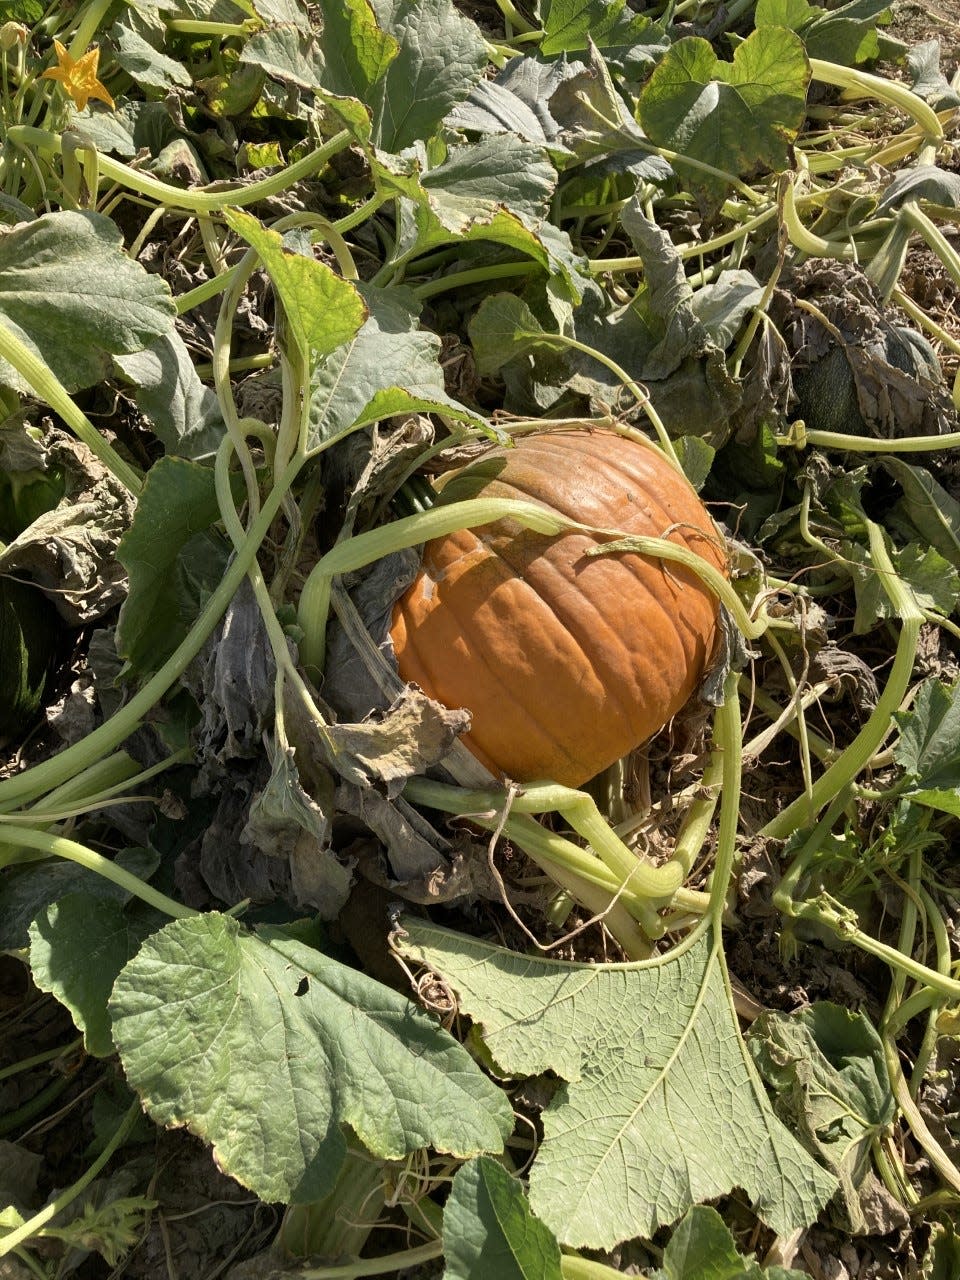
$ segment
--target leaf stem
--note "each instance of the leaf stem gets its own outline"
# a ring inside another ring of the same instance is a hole
[[[36,1234],[76,1199],[98,1175],[129,1135],[141,1113],[140,1101],[133,1101],[111,1138],[95,1161],[73,1185],[63,1191],[33,1216],[12,1231],[0,1237],[0,1257],[4,1257]]]
[[[858,735],[813,785],[809,795],[800,796],[760,830],[759,835],[768,839],[784,839],[796,829],[809,823],[818,812],[853,781],[878,748],[890,730],[892,713],[898,709],[910,684],[923,615],[910,589],[897,575],[887,551],[882,530],[873,521],[867,521],[867,529],[872,560],[882,586],[901,620],[901,631],[894,660],[885,687],[873,711]]]
[[[103,464],[132,494],[139,495],[143,485],[141,474],[123,459],[102,436],[75,403],[51,369],[40,359],[5,324],[0,324],[0,358],[4,359],[22,376],[36,396],[52,408],[73,432]]]
[[[926,102],[900,82],[879,77],[858,69],[842,66],[816,58],[809,58],[812,76],[822,82],[838,87],[858,96],[879,98],[903,111],[912,118],[927,137],[938,144],[944,141],[943,126],[936,111]]]
[[[41,851],[46,855],[64,858],[92,871],[174,919],[193,917],[198,913],[163,894],[124,868],[75,841],[43,831],[17,826],[0,820],[0,845],[21,846]],[[0,852],[0,867],[5,862],[4,855]]]
[[[184,189],[165,182],[103,154],[99,155],[100,173],[106,178],[172,208],[197,213],[215,213],[226,207],[244,207],[280,193],[302,179],[311,176],[324,166],[330,158],[350,145],[352,140],[348,129],[343,129],[323,145],[284,169],[252,184],[213,191],[201,188]],[[6,133],[10,142],[29,151],[33,148],[50,150],[55,154],[62,153],[63,143],[61,137],[51,132],[26,125],[17,125]],[[76,150],[92,149],[86,145]]]

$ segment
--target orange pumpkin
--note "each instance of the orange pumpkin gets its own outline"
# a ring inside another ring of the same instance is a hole
[[[465,744],[493,772],[521,782],[547,778],[576,787],[650,737],[682,707],[698,685],[716,648],[718,604],[714,594],[685,566],[633,553],[587,556],[604,539],[576,532],[553,536],[537,534],[507,519],[472,530],[461,530],[426,544],[419,576],[394,607],[391,632],[400,674],[446,706],[469,708],[473,720]],[[532,501],[580,522],[629,534],[664,537],[685,546],[725,573],[721,538],[694,490],[657,449],[608,430],[576,429],[521,436],[513,449],[495,448],[445,481],[441,500],[446,503],[480,494]]]

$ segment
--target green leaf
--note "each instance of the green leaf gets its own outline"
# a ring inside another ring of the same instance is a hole
[[[655,68],[640,97],[639,116],[642,127],[653,142],[680,153],[673,162],[689,183],[722,194],[725,183],[683,163],[686,158],[695,160],[736,176],[749,173],[762,166],[779,172],[790,166],[789,146],[803,121],[810,70],[801,39],[794,33],[778,26],[755,29],[735,50],[732,63],[720,61],[706,39],[689,36],[676,41]]]
[[[57,621],[55,611],[42,593],[33,586],[10,577],[0,576],[0,745],[23,734],[32,723],[40,709],[57,642]]]
[[[192,459],[207,458],[214,455],[225,430],[216,396],[198,377],[187,346],[176,330],[159,339],[143,351],[115,358],[115,364],[134,385],[134,398],[167,453]]]
[[[564,1245],[606,1248],[637,1235],[648,1238],[697,1202],[742,1187],[754,1202],[760,1218],[782,1233],[812,1221],[836,1188],[835,1180],[810,1157],[775,1116],[740,1036],[728,989],[722,950],[706,936],[657,960],[631,965],[579,965],[523,956],[419,922],[411,922],[404,953],[438,971],[458,993],[461,1009],[474,1019],[494,1061],[506,1074],[523,1075],[552,1070],[565,1081],[543,1115],[544,1137],[530,1176],[530,1206]]]
[[[46,907],[30,926],[30,963],[33,979],[39,988],[55,996],[70,1012],[78,1029],[83,1033],[86,1051],[94,1056],[109,1057],[115,1052],[107,1003],[115,978],[140,947],[142,937],[127,921],[121,904],[116,900],[80,892],[71,894]]]
[[[475,24],[459,14],[450,0],[371,0],[381,28],[397,40],[400,50],[364,98],[373,111],[373,142],[389,152],[397,152],[419,140],[429,139],[450,109],[468,96],[473,85],[480,79],[487,65],[486,46]]]
[[[532,1215],[520,1182],[493,1159],[481,1156],[462,1167],[454,1177],[443,1215],[443,1235],[446,1264],[443,1280],[561,1280],[560,1248],[550,1231]]]
[[[587,49],[590,42],[599,48],[614,46],[627,46],[646,42],[653,27],[660,35],[660,29],[647,17],[634,13],[626,4],[626,0],[548,0],[543,21],[544,36],[540,47],[541,53],[548,57],[560,53]]]
[[[499,209],[506,209],[535,229],[546,216],[557,175],[543,148],[522,141],[510,135],[501,135],[463,146],[451,147],[442,163],[423,174],[421,183],[431,210],[445,230],[461,233],[477,222],[491,221]]]
[[[223,215],[229,226],[258,252],[284,310],[287,321],[296,338],[320,359],[354,336],[366,317],[366,309],[355,287],[322,262],[285,250],[281,235],[266,228],[253,216],[240,210],[227,208]]]
[[[953,1224],[933,1221],[930,1225],[930,1240],[923,1259],[920,1280],[953,1280],[960,1272],[960,1239]]]
[[[159,51],[140,34],[122,23],[116,23],[109,33],[114,45],[113,55],[117,62],[141,88],[151,88],[166,92],[176,88],[192,86],[192,77],[183,65]]]
[[[894,514],[956,567],[960,567],[960,503],[934,477],[928,469],[904,462],[901,458],[883,458],[883,464],[902,488],[903,495],[896,505]]]
[[[400,45],[396,38],[381,29],[370,0],[320,0],[319,8],[323,19],[323,47],[325,64],[322,79],[324,87],[335,93],[367,101],[370,91],[385,74],[390,64],[398,56]]]
[[[291,26],[276,26],[256,33],[246,42],[240,56],[240,62],[260,68],[266,75],[285,84],[291,84],[301,89],[311,91],[319,85],[324,73],[324,61],[317,38],[311,33]]]
[[[52,859],[37,863],[6,868],[0,882],[0,951],[23,949],[29,945],[29,925],[51,905],[70,895],[77,894],[87,899],[102,898],[122,902],[128,901],[131,895],[119,886],[97,874],[71,861]],[[120,866],[142,879],[148,879],[159,863],[158,854],[146,849],[128,849],[119,851],[114,860]]]
[[[960,683],[946,685],[933,678],[921,684],[910,711],[893,713],[900,728],[900,738],[894,748],[894,758],[907,775],[916,780],[918,790],[955,790],[960,787]]]
[[[486,297],[469,323],[468,328],[476,359],[478,371],[484,375],[496,373],[504,364],[518,356],[545,345],[544,339],[550,338],[525,302],[515,294],[499,293]]]
[[[866,1017],[828,1002],[821,1002],[792,1014],[765,1012],[752,1025],[746,1041],[760,1073],[775,1092],[776,1113],[838,1178],[850,1226],[859,1235],[869,1231],[859,1194],[871,1172],[870,1146],[892,1120],[896,1110],[880,1038]]]
[[[219,1166],[266,1201],[305,1202],[319,1198],[335,1179],[345,1155],[344,1124],[380,1159],[401,1159],[426,1145],[465,1158],[486,1151],[501,1151],[514,1119],[507,1098],[485,1078],[464,1049],[429,1016],[396,992],[269,927],[253,935],[231,918],[212,913],[170,924],[149,939],[118,977],[110,1004],[114,1035],[128,1079],[158,1124],[184,1126],[213,1144]]]
[[[446,394],[442,369],[439,362],[440,338],[417,327],[419,305],[412,291],[399,287],[380,289],[371,285],[356,286],[367,310],[367,319],[354,336],[319,363],[312,376],[308,447],[314,449],[348,431],[359,421],[369,421],[402,412],[436,411],[477,422],[477,416]]]
[[[0,239],[0,321],[46,364],[69,391],[93,385],[109,376],[111,355],[138,351],[171,331],[175,309],[168,287],[157,274],[149,274],[123,251],[121,234],[110,219],[95,213],[66,211],[48,214],[8,232]],[[20,377],[6,362],[0,360],[0,384],[27,391]]]
[[[738,1251],[732,1234],[715,1209],[707,1206],[695,1206],[688,1211],[675,1230],[663,1253],[663,1266],[651,1280],[804,1280],[806,1273],[776,1266],[762,1268],[754,1261],[745,1259]]]
[[[224,541],[205,532],[219,517],[213,469],[183,459],[162,458],[150,468],[131,526],[120,541],[116,556],[129,572],[129,592],[121,608],[116,634],[117,650],[133,671],[144,673],[157,669],[183,640],[196,615],[201,596],[213,590],[222,576],[227,553]]]
[[[948,616],[954,609],[960,596],[960,572],[932,547],[923,548],[916,543],[910,543],[905,548],[891,548],[891,560],[899,577],[911,587],[921,608]],[[858,635],[869,631],[878,619],[893,618],[896,613],[874,567],[868,550],[859,543],[844,543],[841,548],[845,563],[854,580],[857,608],[853,629]]]

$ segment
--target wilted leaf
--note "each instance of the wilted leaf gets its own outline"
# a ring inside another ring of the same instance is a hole
[[[171,331],[175,310],[169,289],[159,276],[149,274],[123,251],[121,233],[109,218],[90,212],[64,211],[45,215],[7,232],[0,240],[0,321],[52,370],[69,392],[92,385],[109,375],[111,355],[137,351]],[[0,383],[24,392],[30,389],[7,363],[0,359]]]
[[[397,797],[407,779],[425,771],[443,759],[458,736],[469,728],[471,714],[464,710],[448,710],[413,687],[408,685],[388,709],[359,724],[336,724],[329,727],[327,736],[332,751],[327,761],[346,781],[363,786],[372,784],[385,786],[387,796]]]
[[[520,1182],[492,1158],[481,1156],[462,1167],[454,1177],[443,1214],[443,1233],[445,1262],[444,1280],[561,1280],[560,1248],[550,1231],[532,1215]]]
[[[849,1225],[857,1235],[868,1229],[859,1197],[871,1171],[870,1146],[893,1118],[896,1109],[880,1038],[865,1016],[823,1001],[790,1015],[765,1011],[751,1026],[747,1042],[759,1071],[774,1091],[774,1108],[780,1117],[838,1178]]]
[[[494,1061],[508,1074],[533,1074],[552,1069],[565,1081],[544,1114],[544,1136],[530,1175],[530,1205],[564,1245],[606,1248],[637,1235],[649,1237],[695,1203],[741,1186],[754,1202],[760,1218],[782,1233],[813,1220],[836,1188],[834,1178],[819,1167],[775,1117],[739,1035],[726,984],[722,951],[706,937],[692,946],[653,961],[631,965],[578,965],[523,956],[419,922],[410,922],[405,953],[437,970],[457,991],[462,1009],[476,1021]]]
[[[65,494],[57,506],[41,514],[0,552],[0,574],[27,577],[45,593],[67,625],[74,626],[98,619],[124,599],[127,575],[116,557],[118,543],[129,528],[136,505],[130,492],[98,461],[86,446],[55,430],[44,441],[47,465],[65,476]]]
[[[266,1201],[308,1202],[321,1196],[334,1179],[345,1155],[344,1124],[380,1159],[400,1159],[426,1145],[462,1157],[500,1149],[513,1124],[513,1113],[504,1095],[485,1078],[464,1049],[429,1017],[402,996],[270,927],[252,935],[231,918],[212,914],[171,924],[149,939],[117,979],[109,1008],[125,1074],[158,1124],[183,1125],[213,1144],[219,1165]]]
[[[923,200],[950,208],[960,207],[960,175],[933,165],[916,165],[894,174],[885,189],[877,207],[878,214],[898,208],[906,201]]]

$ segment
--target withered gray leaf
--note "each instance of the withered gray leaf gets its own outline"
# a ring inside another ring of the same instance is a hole
[[[197,660],[186,673],[185,680],[202,710],[203,718],[199,733],[202,752],[221,761],[260,754],[263,735],[272,725],[274,717],[274,689],[276,666],[263,619],[248,580],[244,579],[220,623]]]
[[[380,786],[390,798],[398,796],[408,778],[424,772],[444,757],[458,736],[469,728],[470,716],[466,709],[448,710],[413,686],[406,686],[386,712],[374,712],[370,718],[360,723],[331,725],[328,732],[335,753],[327,761],[345,780],[359,786]]]
[[[122,601],[126,593],[126,572],[115,556],[117,544],[131,522],[136,501],[127,489],[101,464],[86,446],[58,431],[50,433],[44,442],[46,461],[62,468],[67,478],[66,494],[56,508],[40,516],[0,552],[0,574],[28,577],[47,595],[67,624],[76,627],[99,618]]]
[[[376,709],[385,710],[404,684],[396,673],[389,633],[393,604],[417,575],[420,558],[416,550],[408,549],[382,558],[373,565],[370,571],[349,595],[334,583],[332,603],[336,618],[328,626],[326,667],[323,686],[324,698],[343,720],[360,721]]]
[[[879,295],[863,272],[850,264],[817,259],[785,273],[771,303],[770,314],[783,335],[792,354],[793,385],[799,400],[799,412],[808,428],[890,438],[908,435],[940,435],[956,429],[957,415],[946,390],[936,355],[918,332],[892,323],[883,313]]]
[[[351,868],[340,861],[330,847],[330,817],[332,806],[332,782],[322,804],[308,794],[301,783],[293,749],[269,738],[265,748],[271,761],[271,772],[263,788],[253,799],[240,840],[251,843],[268,856],[285,859],[290,867],[292,901],[298,906],[314,908],[323,920],[334,920],[348,898],[353,878]]]
[[[358,819],[378,838],[384,848],[392,874],[385,876],[377,871],[378,861],[365,857],[361,866],[367,878],[399,891],[399,886],[439,885],[450,876],[450,864],[444,853],[446,842],[419,817],[399,806],[371,787],[341,783],[337,788],[335,798],[338,813],[349,814]],[[427,897],[412,897],[417,901],[427,901]],[[432,901],[443,900],[433,896]]]

